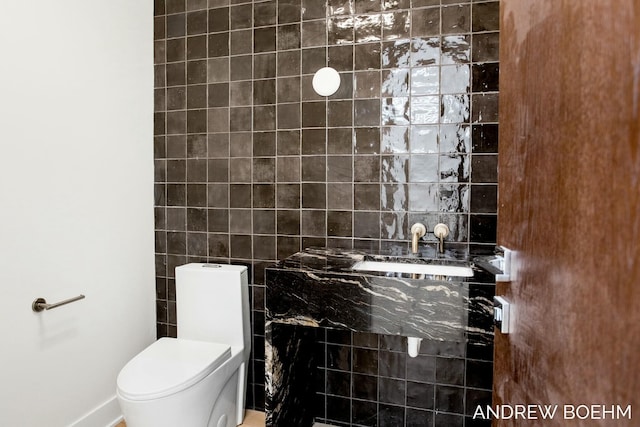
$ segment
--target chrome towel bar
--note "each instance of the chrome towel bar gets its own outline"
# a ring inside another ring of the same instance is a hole
[[[85,298],[85,295],[79,295],[79,296],[72,298],[56,303],[52,304],[48,304],[44,298],[38,298],[32,302],[32,310],[35,312],[42,312],[40,311],[56,308],[63,305],[80,300]]]

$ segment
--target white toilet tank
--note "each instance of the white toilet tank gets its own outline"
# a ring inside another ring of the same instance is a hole
[[[228,344],[232,346],[243,346],[246,352],[250,351],[251,346],[250,335],[248,285],[248,271],[246,266],[219,264],[192,263],[176,267],[175,273],[176,287],[177,338]]]

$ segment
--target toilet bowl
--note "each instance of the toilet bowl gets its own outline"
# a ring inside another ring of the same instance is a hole
[[[195,263],[176,267],[176,278],[177,338],[162,338],[150,345],[125,365],[117,379],[117,397],[128,427],[232,427],[243,423],[246,383],[250,341],[247,268],[243,266]]]

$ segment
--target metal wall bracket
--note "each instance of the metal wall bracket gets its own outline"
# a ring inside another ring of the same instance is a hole
[[[494,325],[504,334],[510,333],[510,303],[504,298],[500,296],[494,296]]]

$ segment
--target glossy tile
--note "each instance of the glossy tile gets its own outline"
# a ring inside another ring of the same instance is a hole
[[[464,396],[462,390],[456,387],[441,385],[435,385],[435,409],[438,411],[458,413],[462,413],[464,410],[463,400]]]
[[[471,118],[472,122],[476,123],[489,122],[498,122],[498,93],[488,93],[486,94],[474,94],[472,97],[472,104],[473,114]]]
[[[414,154],[410,156],[410,165],[409,182],[438,182],[439,178],[438,173],[438,162],[441,156],[434,154]]]
[[[352,423],[359,425],[367,425],[365,426],[377,425],[377,404],[373,402],[377,397],[377,389],[375,389],[375,396],[368,400],[354,400],[352,403],[352,415],[351,419]],[[356,380],[359,385],[357,390],[354,390],[354,397],[365,399],[367,397],[373,392],[373,382],[376,378],[370,379],[367,377],[357,376],[357,380],[354,374],[354,384]],[[362,389],[365,392],[359,393],[358,391]]]
[[[383,21],[381,15],[357,15],[354,19],[355,43],[366,43],[380,41],[382,38],[382,23]]]
[[[473,151],[476,153],[497,153],[498,147],[498,124],[485,124],[483,125],[476,125],[472,126],[472,131]]]
[[[379,70],[381,63],[381,45],[378,43],[368,43],[366,44],[359,44],[354,47],[354,69],[359,70]]]
[[[411,10],[411,19],[412,25],[411,32],[413,37],[436,36],[440,34],[440,7],[431,7],[429,8]]]
[[[204,35],[199,36],[189,37],[188,36],[187,41],[186,59],[189,60],[199,59],[203,59],[207,57],[207,49],[206,45],[207,41],[207,37]]]
[[[481,64],[474,64],[472,70],[472,86],[473,92],[477,92],[498,91],[499,85],[499,63],[483,63]]]
[[[408,67],[410,64],[410,42],[407,40],[399,40],[394,42],[387,42],[382,44],[382,53],[381,55],[383,68],[393,68]]]
[[[411,211],[437,211],[439,204],[439,199],[438,184],[409,184],[409,188],[408,190],[409,198],[408,209]]]
[[[327,186],[327,209],[336,210],[353,210],[353,183],[347,183],[339,184],[333,183],[329,183]]]
[[[378,239],[380,238],[380,217],[379,206],[376,207],[376,212],[354,212],[353,216],[354,224],[353,232],[355,238]],[[379,195],[379,188],[378,193]]]
[[[327,135],[327,154],[345,154],[352,155],[353,146],[352,148],[353,141],[353,129],[349,127],[347,128],[329,128]],[[349,102],[351,110],[347,115],[348,117],[352,118],[352,103]]]
[[[307,47],[322,46],[326,43],[327,31],[327,27],[324,20],[318,20],[314,21],[303,22],[301,28],[301,47]]]
[[[465,94],[458,94],[454,95],[443,95],[441,98],[441,114],[440,121],[443,123],[464,123],[469,121],[470,108],[469,103],[469,95]]]
[[[215,33],[209,35],[207,44],[208,48],[208,57],[220,57],[229,55],[229,33]]]
[[[371,210],[380,211],[380,188],[379,184],[358,184],[354,184],[354,210]],[[379,230],[379,218],[376,220],[374,229]],[[354,223],[358,225],[356,220]],[[360,237],[367,237],[365,236],[357,236]]]
[[[482,33],[474,34],[473,41],[473,56],[472,58],[474,62],[495,62],[499,60],[499,32],[492,32],[490,33]]]
[[[230,30],[229,19],[229,15],[230,11],[228,7],[222,7],[224,8],[210,9],[208,12],[208,24],[209,32],[221,32]]]
[[[326,13],[326,6],[327,2],[319,2],[316,0],[302,0],[302,11],[303,19],[306,20],[324,18]]]
[[[364,72],[358,72],[354,74],[354,98],[375,98],[380,96],[381,90],[381,73],[378,71],[368,71]]]
[[[277,17],[279,24],[298,22],[301,20],[301,6],[299,0],[282,0],[278,2]]]
[[[363,100],[354,100],[354,126],[379,126],[380,124],[381,104],[379,99],[367,99]]]
[[[403,380],[381,377],[379,380],[379,401],[383,403],[387,403],[399,405],[404,405],[406,397],[406,382]]]
[[[396,212],[400,212],[408,210],[408,188],[407,184],[397,183],[391,184],[383,184],[381,188],[381,210],[388,210]],[[395,235],[394,230],[397,231],[395,226],[402,226],[402,222],[397,222],[398,218],[394,215],[385,218],[390,222],[388,222],[382,218],[386,225],[394,225],[393,229],[389,229],[386,238],[391,238]]]
[[[351,156],[327,156],[327,182],[352,182],[353,178],[353,161]]]
[[[471,51],[470,38],[466,35],[450,35],[442,37],[441,46],[442,52],[441,59],[442,65],[461,63],[466,63],[470,61]],[[481,34],[477,35],[474,34],[474,55],[481,55],[476,50],[475,44],[478,39],[485,37]],[[476,56],[472,59],[477,62]],[[482,52],[482,48],[479,48]]]
[[[301,231],[303,235],[312,236],[326,236],[326,211],[322,210],[302,210],[302,226]]]
[[[440,89],[442,94],[468,93],[470,86],[470,66],[466,64],[462,65],[444,66],[440,67],[440,73],[441,85]]]
[[[495,31],[499,30],[499,1],[494,1],[492,2],[477,3],[472,5],[472,13],[473,17],[472,28],[474,32],[491,31]]]
[[[439,186],[440,202],[440,211],[445,212],[453,212],[464,213],[469,212],[469,187],[466,185],[442,184]]]
[[[383,70],[382,75],[381,94],[384,96],[408,96],[409,92],[409,69],[394,69],[390,70]]]
[[[327,0],[327,11],[329,15],[349,15],[353,14],[354,10],[354,0]]]
[[[278,27],[277,32],[277,46],[278,50],[287,50],[300,48],[301,44],[301,29],[300,24],[296,23],[297,24],[283,25]]]
[[[407,234],[408,227],[407,222],[407,214],[403,212],[383,212],[381,215],[381,238],[390,239],[404,239]],[[406,210],[406,200],[400,202],[396,202],[396,204],[405,206]],[[403,190],[403,194],[406,194],[406,190]],[[386,194],[392,194],[388,190]],[[407,187],[405,186],[396,186],[399,187]]]
[[[275,132],[255,132],[253,135],[254,140],[253,143],[253,155],[262,157],[265,156],[276,156],[276,136]]]
[[[440,112],[440,102],[438,96],[418,96],[414,97],[411,97],[411,124],[429,124],[438,123]]]
[[[471,185],[471,202],[470,209],[472,212],[483,213],[497,213],[497,185]]]
[[[274,51],[276,50],[276,27],[267,27],[261,28],[254,29],[254,52],[258,53]]]
[[[389,405],[383,404],[379,404],[378,425],[381,427],[389,427],[401,425],[404,421],[405,415],[405,408],[402,406]]]
[[[272,25],[276,24],[276,1],[271,0],[257,3],[254,3],[254,13],[253,11],[254,26],[259,27],[265,26]]]
[[[328,210],[327,213],[327,232],[328,236],[343,236],[345,237],[351,235],[352,231],[352,211],[340,211]]]
[[[326,156],[304,156],[302,159],[302,182],[322,182],[326,181]]]
[[[411,69],[411,74],[410,95],[437,95],[440,91],[440,67],[420,67]]]
[[[345,44],[354,42],[354,18],[350,16],[335,16],[328,19],[327,27],[328,29],[328,39],[329,45],[334,45]]]
[[[423,37],[425,38],[416,37],[411,40],[411,66],[415,67],[420,66],[439,65],[441,53],[440,46],[440,37]]]
[[[380,170],[380,160],[379,156],[356,156],[354,159],[354,182],[379,182]]]
[[[452,124],[454,125],[443,125],[440,126],[440,147],[439,151],[443,153],[471,153],[471,144],[470,127],[467,125]]]
[[[302,183],[302,207],[312,209],[324,209],[326,206],[326,183]]]
[[[232,6],[229,10],[230,16],[230,28],[233,30],[239,29],[250,28],[252,24],[253,13],[251,4],[245,4],[243,5]]]
[[[383,40],[390,41],[390,40],[405,39],[410,37],[411,19],[412,17],[408,11],[404,10],[405,11],[397,11],[389,13],[385,13],[381,15],[382,19],[382,28]]]
[[[453,230],[449,240],[458,249],[495,242],[497,199],[497,180],[499,59],[498,2],[461,0],[272,0],[253,2],[242,0],[155,0],[154,5],[154,73],[155,101],[154,146],[156,193],[156,244],[159,277],[165,284],[168,269],[188,256],[251,264],[251,282],[262,286],[265,263],[292,253],[309,244],[405,252],[410,223],[444,221]],[[341,425],[395,425],[401,417],[407,426],[428,422],[464,422],[463,413],[434,414],[437,398],[434,384],[457,387],[459,376],[448,379],[428,367],[418,368],[408,358],[396,373],[384,360],[386,351],[402,357],[406,349],[385,338],[381,351],[377,337],[373,346],[349,342],[352,366],[327,369],[351,375],[348,388],[343,377],[335,376],[335,390],[345,395],[327,395],[324,381],[319,381],[322,420]],[[326,99],[316,94],[311,87],[313,73],[327,64],[340,70],[342,83],[338,93]],[[264,405],[264,385],[261,381],[264,353],[253,354],[248,397],[249,405]],[[389,391],[380,404],[378,375],[405,383],[405,402]],[[159,327],[164,334],[175,330],[168,303],[173,299],[165,290]],[[264,309],[254,300],[258,321],[254,343],[261,342],[264,331]],[[481,374],[471,378],[467,368],[466,379],[478,385],[473,390],[490,390]],[[450,352],[423,342],[423,351]],[[242,233],[243,222],[252,223],[252,235]],[[478,402],[487,396],[473,394],[467,397]]]
[[[409,128],[404,126],[394,126],[392,127],[385,127],[382,129],[380,151],[382,153],[409,153]]]
[[[439,136],[438,138],[439,131],[438,126],[428,125],[419,125],[417,126],[411,126],[410,143],[410,149],[411,153],[418,154],[435,153],[439,152]]]
[[[434,404],[435,386],[430,384],[419,383],[408,381],[406,385],[407,389],[406,390],[407,406],[423,409],[434,409]]]
[[[459,4],[457,5],[443,6],[441,9],[441,26],[443,34],[449,34],[466,33],[470,31],[471,19],[471,9],[469,4]]]
[[[230,33],[230,54],[233,55],[248,54],[252,53],[253,45],[253,35],[251,30],[243,30],[239,31],[234,31]]]
[[[409,101],[409,97],[397,96],[399,97],[387,98],[382,98],[381,115],[381,119],[382,125],[408,125],[410,122]]]

